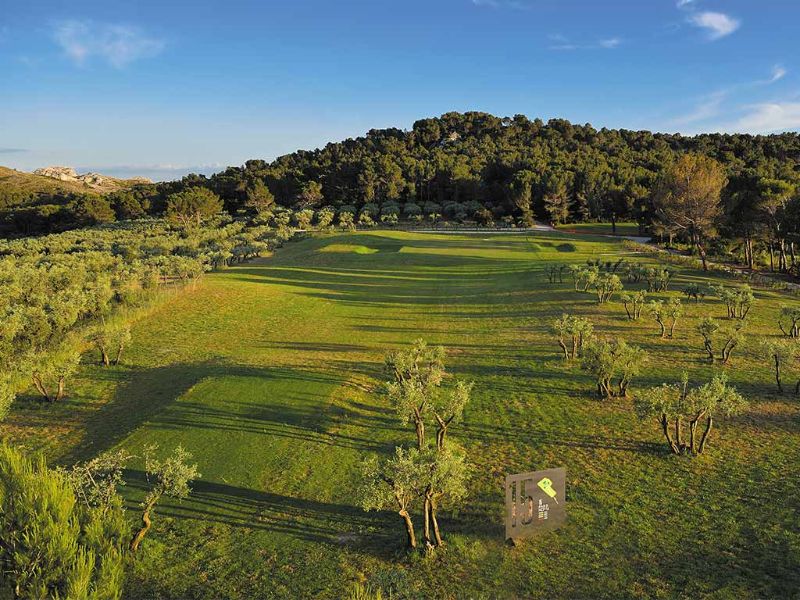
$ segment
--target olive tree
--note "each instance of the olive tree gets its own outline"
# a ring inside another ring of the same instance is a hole
[[[646,300],[647,292],[643,290],[631,293],[623,293],[620,298],[629,320],[637,320],[639,319]]]
[[[563,351],[565,360],[574,360],[579,356],[585,342],[592,337],[593,325],[588,319],[563,313],[561,317],[555,320],[552,327],[553,332],[558,336],[558,341],[559,345]]]
[[[85,505],[77,499],[69,479],[64,473],[49,469],[41,456],[29,457],[6,444],[0,447],[0,570],[0,596],[4,598],[47,598],[115,600],[121,597],[124,573],[122,548],[127,530],[120,502],[103,509]]]
[[[335,216],[334,210],[329,207],[324,207],[316,212],[316,216],[317,222],[317,226],[321,229],[326,229],[331,226],[334,220]]]
[[[130,543],[130,551],[136,552],[152,524],[151,515],[156,505],[163,496],[171,497],[179,500],[188,496],[191,491],[189,483],[200,476],[196,465],[188,465],[188,461],[192,456],[179,445],[167,459],[159,460],[154,456],[158,446],[150,445],[144,450],[145,468],[146,476],[151,485],[151,489],[143,501],[142,525],[133,537]]]
[[[738,319],[742,320],[746,318],[755,300],[753,292],[749,285],[745,284],[738,288],[729,288],[723,285],[712,286],[713,293],[718,296],[726,306],[728,319]]]
[[[582,368],[595,377],[596,381],[598,397],[609,399],[616,397],[627,397],[630,383],[633,377],[639,373],[647,358],[646,353],[636,346],[632,346],[620,339],[609,340],[592,340],[584,346]]]
[[[585,292],[587,292],[591,286],[592,287],[599,276],[599,268],[596,266],[590,266],[579,269],[575,275],[575,284],[576,290],[580,289]]]
[[[568,269],[567,265],[558,264],[553,265],[547,265],[545,268],[546,275],[547,273],[549,283],[563,283],[563,277],[564,271]]]
[[[365,510],[396,510],[403,522],[407,537],[407,546],[412,549],[417,547],[416,533],[410,511],[423,493],[421,486],[424,481],[425,462],[421,456],[421,451],[417,448],[406,449],[402,447],[396,447],[394,457],[381,461],[373,456],[366,459],[362,465],[362,481],[359,493],[361,506]]]
[[[126,346],[131,341],[131,335],[130,326],[124,323],[112,324],[101,323],[90,336],[91,341],[97,349],[100,355],[101,362],[104,366],[119,365],[122,354]]]
[[[314,216],[314,212],[310,209],[302,209],[294,213],[295,222],[298,228],[302,230],[307,230],[310,226]]]
[[[425,444],[425,420],[427,412],[442,381],[445,373],[444,362],[445,350],[440,346],[429,346],[423,339],[417,339],[409,350],[390,352],[385,359],[385,369],[394,379],[385,385],[389,399],[403,423],[414,423],[418,449],[422,450]]]
[[[463,417],[464,409],[469,402],[474,383],[462,381],[457,381],[452,389],[435,395],[432,404],[432,413],[437,424],[436,445],[439,450],[443,449],[449,426],[455,421],[459,420]]]
[[[702,336],[704,348],[708,355],[709,360],[712,362],[719,360],[723,364],[727,364],[733,351],[743,339],[743,332],[746,322],[740,321],[734,325],[723,327],[714,319],[710,317],[704,317],[697,326],[697,331]]]
[[[800,307],[782,305],[778,320],[778,325],[784,336],[795,338],[800,338]]]
[[[762,354],[770,363],[773,369],[777,386],[779,393],[783,392],[781,375],[783,370],[791,365],[798,354],[799,349],[797,344],[794,340],[765,338],[760,341],[760,347]]]
[[[428,450],[421,455],[422,461],[420,478],[423,500],[424,538],[427,544],[431,544],[438,547],[443,544],[437,516],[439,508],[446,504],[455,505],[466,496],[466,467],[464,451],[451,443],[445,446]]]
[[[338,222],[339,226],[343,229],[351,230],[355,230],[354,216],[355,215],[351,212],[344,211],[339,213],[338,218]]]
[[[746,409],[747,403],[741,395],[729,383],[724,375],[715,376],[710,382],[692,389],[688,388],[688,379],[685,375],[681,384],[665,384],[645,390],[637,397],[636,404],[637,412],[641,418],[657,418],[668,445],[674,454],[698,455],[703,453],[713,426],[715,418],[735,415]],[[697,428],[704,418],[705,426],[702,435],[698,437]],[[684,439],[684,432],[688,428],[688,444]]]
[[[653,292],[664,292],[668,290],[668,287],[672,277],[672,273],[668,268],[652,267],[645,269],[644,274],[648,287],[648,291]]]
[[[599,304],[603,304],[609,301],[613,296],[616,293],[623,289],[623,285],[619,277],[615,274],[606,273],[596,278],[593,284],[593,286],[596,292]]]
[[[677,321],[683,315],[683,308],[679,298],[670,298],[668,301],[656,300],[651,301],[648,306],[648,312],[659,325],[661,338],[672,338],[674,335],[674,331]]]
[[[81,358],[80,352],[72,347],[65,347],[53,352],[43,352],[33,359],[34,363],[31,375],[34,386],[46,401],[53,402],[62,400],[66,393],[66,381],[78,368]]]
[[[123,471],[132,456],[124,450],[117,450],[104,453],[88,461],[75,464],[72,468],[62,471],[67,477],[75,492],[77,498],[87,507],[100,509],[105,511],[122,504],[118,489],[126,484],[123,478]]]
[[[683,290],[683,294],[687,297],[687,301],[693,299],[697,303],[704,298],[706,294],[705,289],[701,286],[697,284],[688,284]]]

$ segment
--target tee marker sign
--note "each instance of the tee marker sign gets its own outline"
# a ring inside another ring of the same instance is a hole
[[[506,502],[506,518],[505,539],[519,539],[533,536],[539,532],[553,529],[564,523],[566,519],[565,485],[566,473],[564,467],[533,472],[506,476],[505,488]]]

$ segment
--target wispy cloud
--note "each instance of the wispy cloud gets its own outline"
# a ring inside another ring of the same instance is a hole
[[[694,0],[677,0],[676,4],[677,8],[684,8],[688,6],[694,2]]]
[[[764,111],[764,107],[785,106],[790,106],[792,103],[760,103],[747,106],[732,106],[730,101],[743,95],[752,93],[759,89],[773,84],[787,76],[788,72],[782,65],[774,65],[769,77],[765,79],[757,79],[732,85],[697,98],[695,105],[689,111],[670,120],[669,125],[680,128],[683,132],[691,132],[696,129],[698,124],[717,122],[732,114],[747,113],[750,119],[755,119],[757,110]],[[721,125],[714,130],[721,131],[740,131],[731,125]]]
[[[695,107],[690,111],[671,120],[670,124],[678,127],[682,127],[700,122],[707,121],[720,115],[723,102],[725,101],[729,94],[728,90],[719,90],[701,98]]]
[[[93,58],[101,60],[116,68],[122,68],[136,60],[152,57],[160,53],[165,45],[164,41],[148,35],[139,28],[128,25],[101,23],[88,20],[69,20],[57,24],[53,32],[54,39],[68,58],[78,65],[83,65]]]
[[[772,70],[772,74],[770,78],[763,83],[771,84],[776,82],[782,79],[787,75],[788,71],[781,65],[775,65]]]
[[[28,151],[27,149],[22,148],[4,147],[0,147],[0,154],[15,154],[24,153]]]
[[[623,41],[620,37],[614,37],[606,38],[591,42],[574,42],[562,35],[558,34],[554,34],[549,36],[551,43],[548,47],[550,50],[563,51],[602,49],[613,49],[619,47]]]
[[[688,19],[689,23],[695,26],[706,30],[709,39],[713,41],[727,36],[735,32],[741,25],[740,21],[724,13],[709,11],[703,11],[691,14]]]
[[[757,133],[766,133],[796,129],[799,125],[797,119],[800,115],[800,104],[795,99],[737,104],[733,102],[736,98],[764,89],[785,77],[789,72],[781,65],[774,65],[768,78],[748,81],[733,85],[698,98],[694,107],[686,113],[672,119],[668,124],[678,127],[683,133],[695,133],[701,131],[715,131]]]
[[[745,113],[738,119],[730,125],[723,127],[724,131],[766,134],[800,129],[800,102],[774,102],[755,104],[744,107]]]
[[[618,47],[622,42],[621,38],[615,37],[601,40],[597,43],[600,47],[609,49]]]

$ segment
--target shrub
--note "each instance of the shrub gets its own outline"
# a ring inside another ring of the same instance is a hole
[[[119,501],[105,508],[88,507],[78,501],[68,478],[65,474],[50,470],[41,456],[30,458],[4,444],[0,449],[0,563],[3,575],[0,579],[0,596],[21,598],[56,598],[117,599],[121,597],[123,577],[122,544],[127,530]]]

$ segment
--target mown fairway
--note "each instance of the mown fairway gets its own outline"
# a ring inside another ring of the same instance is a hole
[[[725,310],[716,298],[689,304],[672,340],[660,340],[652,319],[629,322],[619,301],[600,307],[592,295],[573,292],[571,282],[550,285],[542,269],[546,261],[583,263],[588,258],[626,254],[615,240],[555,234],[521,235],[447,235],[371,232],[323,236],[291,243],[273,257],[213,274],[154,310],[134,326],[132,346],[121,367],[85,366],[65,404],[51,408],[22,398],[2,430],[61,463],[83,459],[120,444],[136,453],[153,441],[165,452],[180,443],[192,453],[202,475],[188,501],[160,506],[126,593],[131,598],[343,597],[354,581],[366,581],[403,597],[632,597],[788,597],[800,590],[800,484],[800,400],[791,394],[777,395],[771,373],[754,343],[734,354],[728,377],[753,404],[745,415],[719,424],[706,455],[696,458],[670,456],[655,422],[639,422],[630,401],[599,402],[590,377],[561,361],[549,323],[564,310],[591,318],[599,335],[617,334],[647,350],[651,359],[632,389],[678,380],[683,369],[699,384],[711,376],[695,326],[701,315],[724,316]],[[379,394],[384,352],[420,337],[447,347],[450,371],[477,382],[465,423],[452,426],[452,436],[467,448],[472,470],[469,500],[464,509],[442,520],[447,547],[430,558],[405,556],[401,521],[394,513],[365,513],[357,507],[358,464],[367,453],[388,453],[396,444],[413,442],[413,430],[401,425]],[[554,466],[567,467],[569,525],[516,548],[503,543],[503,475]],[[779,334],[775,319],[781,302],[797,302],[777,293],[758,291],[749,333]],[[141,473],[134,470],[124,491],[133,512],[141,495]],[[702,274],[684,269],[670,287],[672,295]]]

